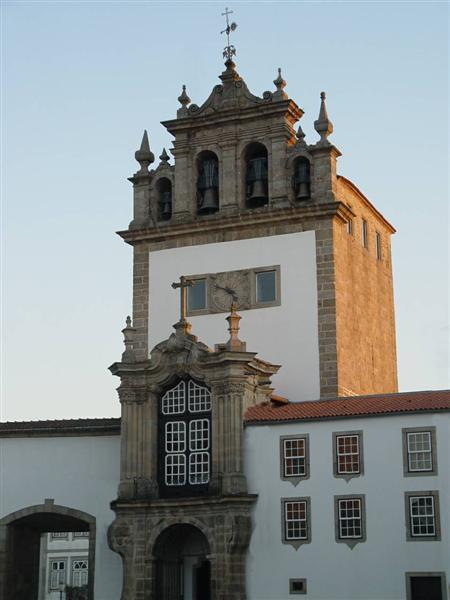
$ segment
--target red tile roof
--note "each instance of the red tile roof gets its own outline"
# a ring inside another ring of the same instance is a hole
[[[363,396],[340,397],[336,399],[299,402],[292,402],[283,405],[265,404],[250,407],[245,414],[245,420],[248,425],[261,423],[325,419],[418,412],[450,411],[450,390],[441,390],[437,391],[425,391]]]
[[[48,420],[36,421],[24,421],[0,422],[0,437],[58,436],[71,435],[120,435],[120,418],[82,418],[80,419]]]

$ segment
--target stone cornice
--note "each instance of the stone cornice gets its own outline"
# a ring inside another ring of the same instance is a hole
[[[125,510],[129,509],[133,511],[137,508],[147,509],[152,508],[155,512],[159,510],[163,512],[167,510],[171,510],[175,507],[178,509],[190,508],[195,510],[196,508],[201,510],[203,506],[207,505],[210,509],[215,507],[219,512],[223,510],[224,506],[234,505],[235,507],[252,505],[257,500],[258,494],[246,494],[244,495],[222,496],[183,497],[151,499],[124,500],[118,499],[111,502],[111,507],[114,511],[118,509]]]
[[[291,224],[297,222],[301,222],[312,219],[321,219],[337,217],[344,222],[348,219],[348,210],[345,204],[341,202],[319,203],[308,202],[306,205],[284,208],[253,210],[245,210],[236,215],[227,217],[219,212],[209,217],[197,218],[187,223],[172,224],[159,227],[148,227],[130,230],[124,230],[116,232],[126,242],[132,245],[142,242],[155,242],[168,241],[172,239],[188,238],[199,233],[212,233],[250,229],[255,226],[287,222]]]

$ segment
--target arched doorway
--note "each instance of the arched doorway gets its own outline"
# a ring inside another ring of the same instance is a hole
[[[186,524],[172,525],[162,532],[156,541],[153,552],[157,562],[157,574],[156,583],[158,600],[210,600],[211,592],[211,569],[208,557],[210,550],[208,542],[204,534],[196,527]]]
[[[94,593],[95,529],[95,517],[81,511],[62,506],[54,505],[53,500],[47,500],[45,504],[28,507],[10,514],[0,520],[0,600],[38,600],[41,592],[40,587],[40,551],[42,534],[56,532],[89,532],[89,539],[88,564],[89,562],[87,600],[93,600]]]

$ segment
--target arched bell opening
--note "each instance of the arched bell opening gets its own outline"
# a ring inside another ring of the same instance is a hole
[[[39,600],[47,588],[56,595],[60,590],[64,593],[78,593],[79,597],[88,600],[94,600],[94,576],[96,533],[95,517],[83,512],[48,502],[44,505],[31,506],[11,514],[0,520],[0,600]],[[48,533],[58,533],[59,537],[63,532],[74,534],[83,533],[88,539],[88,552],[86,560],[73,562],[47,557],[46,550]],[[87,573],[82,572],[87,568]]]
[[[162,177],[156,182],[157,200],[157,210],[158,214],[157,216],[159,221],[170,220],[172,213],[172,184],[170,180],[166,177]]]
[[[294,164],[294,169],[293,184],[295,199],[300,201],[309,199],[311,196],[311,170],[310,161],[305,157],[299,157]]]
[[[211,151],[202,151],[197,158],[197,213],[200,215],[210,214],[219,211],[219,163],[217,155]]]
[[[268,153],[266,147],[258,141],[250,144],[246,147],[244,156],[245,162],[245,200],[247,208],[253,208],[266,205],[268,202]]]
[[[160,534],[155,543],[153,553],[156,560],[156,597],[160,600],[210,600],[211,594],[211,565],[208,557],[210,553],[210,546],[206,537],[197,527],[187,524],[177,524],[169,527]]]

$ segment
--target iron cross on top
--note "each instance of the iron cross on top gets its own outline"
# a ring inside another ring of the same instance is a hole
[[[187,288],[195,285],[195,281],[184,276],[180,276],[180,282],[172,282],[172,289],[180,289],[180,322],[186,322],[187,310]]]

